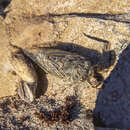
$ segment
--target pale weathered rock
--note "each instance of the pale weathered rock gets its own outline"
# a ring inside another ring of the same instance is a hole
[[[2,19],[0,19],[0,40],[1,38],[0,43],[0,97],[12,95],[16,94],[15,93],[15,91],[17,87],[16,88],[16,83],[18,80],[17,76],[11,72],[11,69],[12,67],[8,59],[9,51],[7,47],[8,47],[8,37],[6,32],[6,28],[4,23]]]

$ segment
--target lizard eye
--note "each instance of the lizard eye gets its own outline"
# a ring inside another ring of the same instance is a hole
[[[94,71],[91,69],[89,69],[88,72],[88,76],[93,76],[94,75]]]
[[[54,59],[52,60],[56,60],[56,57],[55,56],[51,57]]]

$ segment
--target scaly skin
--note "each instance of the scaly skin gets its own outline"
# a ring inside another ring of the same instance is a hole
[[[91,62],[87,60],[82,56],[78,55],[78,54],[65,51],[57,49],[47,48],[32,48],[28,49],[21,49],[21,54],[15,54],[12,56],[13,60],[12,64],[16,72],[21,78],[21,86],[18,91],[19,96],[24,100],[27,101],[33,101],[34,97],[35,97],[35,93],[37,86],[37,76],[32,64],[28,62],[24,56],[23,55],[25,55],[29,58],[35,63],[42,69],[47,73],[51,74],[60,78],[61,79],[68,80],[73,83],[87,80],[89,84],[93,87],[95,87],[100,84],[99,83],[94,77],[94,70],[92,66],[91,67]]]

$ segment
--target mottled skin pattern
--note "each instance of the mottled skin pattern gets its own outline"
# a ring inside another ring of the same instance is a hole
[[[100,84],[99,83],[95,78],[95,80],[91,80],[94,76],[94,71],[91,65],[91,62],[86,60],[83,56],[78,55],[78,54],[65,51],[57,49],[47,48],[34,48],[30,49],[22,50],[23,54],[27,56],[29,58],[35,63],[42,69],[47,73],[51,74],[60,78],[64,80],[65,81],[67,80],[73,83],[87,80],[90,85],[94,87],[95,87]],[[30,85],[24,82],[22,85],[23,87],[19,88],[22,89],[19,91],[20,98],[21,96],[23,100],[26,100],[24,95],[28,95],[28,98],[32,99],[30,95],[33,95],[34,93],[34,89],[33,87],[37,87],[35,84],[35,86],[32,84],[32,92],[26,90],[31,90],[30,87],[31,89]],[[33,72],[33,69],[28,69],[30,72]],[[22,76],[21,74],[21,77],[24,77],[24,72]],[[33,93],[31,94],[24,94],[26,93]],[[33,80],[32,80],[36,82],[35,78]],[[31,73],[34,75],[35,75],[35,73]],[[32,76],[35,77],[36,77],[37,76]],[[25,82],[25,79],[24,80]]]
[[[58,77],[61,78],[67,79],[72,81],[81,81],[88,80],[90,76],[93,76],[93,69],[91,67],[91,63],[88,61],[83,57],[74,53],[72,53],[65,51],[56,49],[45,48],[41,49],[33,49],[29,51],[35,51],[35,54],[31,54],[25,51],[23,52],[28,56],[36,63],[47,73],[49,73]]]

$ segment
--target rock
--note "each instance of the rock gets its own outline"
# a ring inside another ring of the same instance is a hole
[[[0,61],[1,59],[0,66],[0,97],[8,96],[16,94],[15,89],[16,91],[17,86],[16,88],[16,83],[18,80],[18,79],[14,72],[12,71],[11,70],[12,67],[8,59],[9,54],[8,45],[8,37],[6,33],[6,27],[3,20],[2,19],[1,17],[0,22],[0,35],[1,33],[0,37],[1,41],[0,39]]]
[[[129,16],[130,14],[128,1],[121,0],[119,1],[114,0],[112,1],[105,0],[105,1],[92,0],[76,1],[69,1],[71,0],[63,1],[33,0],[27,1],[29,0],[18,1],[20,0],[12,0],[8,7],[3,11],[6,12],[5,18],[0,18],[1,33],[0,39],[2,39],[0,42],[1,47],[0,54],[1,63],[0,64],[0,93],[1,97],[11,95],[15,95],[15,91],[19,86],[19,78],[13,71],[8,59],[7,58],[7,54],[16,50],[11,49],[7,49],[10,43],[19,47],[23,49],[33,47],[53,47],[59,49],[76,53],[81,55],[85,57],[86,59],[91,61],[93,66],[97,65],[97,69],[104,79],[105,80],[108,78],[118,61],[119,56],[128,45],[130,41],[130,27],[129,25],[130,21]],[[71,95],[77,95],[82,105],[87,109],[94,110],[97,98],[100,90],[92,88],[85,82],[78,84],[70,84],[66,82],[60,80],[56,77],[49,74],[47,75],[41,73],[45,73],[39,69],[41,68],[36,67],[37,74],[39,75],[38,84],[38,88],[44,88],[44,92],[40,90],[42,95],[45,95],[50,98],[54,98],[57,102],[59,100],[64,101],[66,96]],[[115,100],[119,97],[116,91],[113,95]]]

